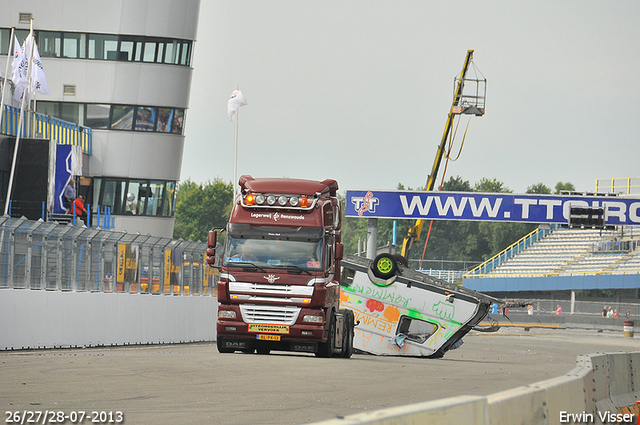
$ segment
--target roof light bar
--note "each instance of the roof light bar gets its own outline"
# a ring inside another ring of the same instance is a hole
[[[308,210],[314,208],[316,205],[318,197],[313,195],[298,195],[276,194],[256,194],[249,192],[244,195],[241,199],[242,206],[252,208],[281,208],[303,210]]]

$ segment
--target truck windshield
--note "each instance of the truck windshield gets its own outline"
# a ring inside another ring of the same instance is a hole
[[[230,266],[250,263],[258,267],[267,268],[299,268],[305,270],[323,270],[324,255],[324,241],[322,229],[314,228],[279,228],[271,226],[255,226],[240,224],[229,225],[224,254],[224,264]]]

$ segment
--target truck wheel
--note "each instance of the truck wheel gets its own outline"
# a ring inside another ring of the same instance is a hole
[[[353,353],[354,323],[355,323],[353,311],[349,309],[345,309],[343,314],[345,318],[344,327],[345,325],[343,340],[343,347],[342,358],[350,358]]]
[[[315,355],[318,357],[328,358],[333,356],[335,335],[335,330],[336,322],[335,317],[333,311],[330,314],[330,323],[329,327],[328,338],[326,342],[318,344],[318,350]]]
[[[221,338],[217,338],[217,348],[220,354],[221,353],[233,353],[234,351],[234,349],[226,348],[224,342],[225,344],[225,339]]]
[[[267,355],[270,353],[270,349],[268,348],[262,347],[258,347],[256,350],[257,354],[263,355]]]
[[[375,277],[386,280],[390,278],[396,274],[397,270],[397,264],[398,260],[391,254],[386,253],[382,253],[375,257],[371,265],[371,269]]]

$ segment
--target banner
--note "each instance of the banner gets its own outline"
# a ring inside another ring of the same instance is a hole
[[[179,292],[179,287],[181,279],[182,264],[183,252],[169,249],[165,249],[164,286],[164,292],[171,292],[171,286],[178,285],[178,291],[172,291],[175,292]]]
[[[69,145],[55,144],[56,152],[55,159],[56,163],[55,168],[55,176],[54,199],[53,208],[51,211],[55,214],[66,214],[67,210],[64,205],[63,194],[66,187],[72,178],[82,174],[82,151],[80,146],[74,145]],[[76,183],[76,189],[78,188],[77,181]]]
[[[123,244],[118,244],[118,255],[117,270],[116,283],[132,283],[137,282],[138,278],[139,245]]]
[[[463,220],[544,223],[568,223],[570,207],[603,207],[605,211],[605,224],[610,225],[640,225],[640,198],[608,196],[555,195],[496,193],[439,192],[393,191],[356,191],[348,190],[345,211],[346,217],[369,217],[403,219]]]

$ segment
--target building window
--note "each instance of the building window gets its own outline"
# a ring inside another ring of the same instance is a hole
[[[86,119],[83,125],[84,125],[93,129],[105,129],[109,128],[109,121],[110,105],[96,104],[86,104]]]
[[[154,131],[155,122],[156,114],[156,108],[146,107],[137,107],[137,112],[136,119],[135,130],[140,131]]]
[[[121,41],[119,52],[120,52],[120,60],[129,61],[135,59],[135,54],[136,42],[134,38],[128,38],[123,37]]]
[[[187,66],[191,64],[192,41],[155,37],[148,37],[137,35],[122,35],[50,31],[36,31],[36,37],[41,57],[52,57],[78,59],[91,59],[156,63],[161,63]],[[9,50],[10,28],[0,28],[0,55],[7,55]],[[21,44],[30,32],[28,30],[16,29],[15,34]]]
[[[86,34],[80,33],[72,33],[64,32],[63,35],[63,56],[67,58],[71,58],[86,59]]]
[[[74,123],[83,122],[84,108],[81,108],[83,105],[75,103],[65,103],[60,104],[59,112],[56,118],[66,121]]]
[[[61,33],[59,32],[40,31],[38,34],[39,40],[38,46],[41,57],[62,57],[62,42]]]
[[[119,105],[115,105],[110,109],[112,109],[112,113],[110,129],[127,130],[131,130],[133,122],[134,114],[134,106]]]
[[[118,39],[118,35],[96,34],[88,34],[88,58],[91,59],[116,60],[117,56]]]
[[[156,60],[156,51],[157,43],[156,41],[148,40],[150,41],[145,41],[144,46],[143,62],[155,62]]]
[[[115,178],[94,178],[94,199],[98,199],[98,205],[92,206],[93,214],[97,213],[98,207],[103,215],[105,207],[109,207],[112,215],[164,216],[169,217],[173,216],[175,204],[175,181],[167,181],[116,178]]]
[[[37,112],[93,129],[126,130],[131,131],[160,132],[178,134],[183,134],[185,110],[181,108],[158,108],[147,106],[91,104],[43,101],[37,102]]]
[[[180,134],[182,134],[184,117],[184,110],[182,109],[175,109],[173,112],[173,118],[171,126],[171,133]]]

